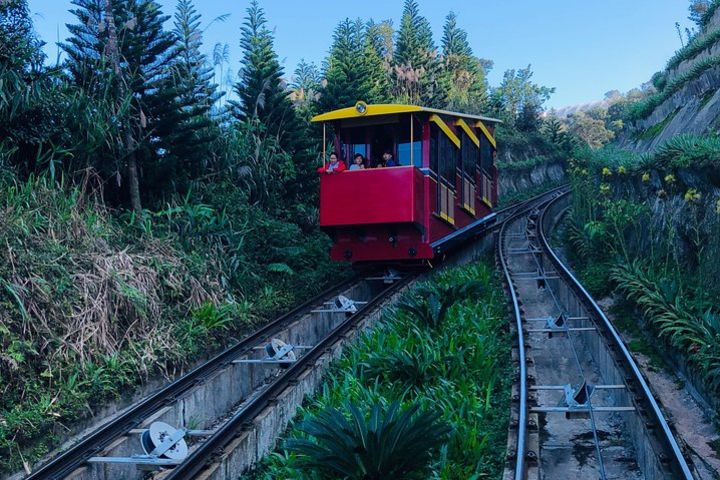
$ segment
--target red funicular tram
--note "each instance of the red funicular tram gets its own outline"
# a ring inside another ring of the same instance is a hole
[[[362,169],[320,175],[320,227],[333,238],[332,259],[356,262],[392,263],[425,261],[435,258],[453,241],[475,232],[494,218],[492,211],[497,199],[497,170],[494,164],[496,149],[494,127],[500,120],[410,105],[369,105],[359,101],[354,107],[340,109],[314,117],[312,122],[323,122],[324,156],[335,151],[346,166],[350,166],[354,156],[359,153],[366,159]],[[390,151],[397,166],[374,169],[385,151]]]

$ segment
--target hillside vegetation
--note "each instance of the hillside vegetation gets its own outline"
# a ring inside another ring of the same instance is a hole
[[[289,80],[280,66],[272,32],[259,2],[250,2],[238,32],[242,53],[239,77],[228,82],[228,44],[214,45],[212,59],[204,55],[203,32],[212,22],[202,19],[191,0],[178,0],[171,18],[155,0],[73,0],[69,38],[62,41],[62,63],[49,66],[34,32],[27,0],[0,1],[0,244],[0,471],[26,468],[74,430],[77,418],[90,418],[109,401],[120,398],[153,377],[170,378],[254,326],[347,274],[347,266],[331,265],[327,259],[329,239],[318,230],[316,167],[321,163],[319,131],[307,121],[314,113],[352,105],[360,98],[370,103],[403,102],[498,116],[505,122],[499,140],[523,148],[523,142],[541,143],[536,156],[561,155],[544,138],[540,113],[552,89],[534,84],[530,68],[507,71],[500,86],[490,88],[486,79],[493,62],[475,56],[457,14],[447,15],[439,46],[417,2],[406,0],[396,29],[390,20],[345,19],[336,26],[323,67],[302,61]]]
[[[720,139],[713,136],[677,136],[652,153],[640,155],[613,148],[586,152],[573,162],[570,170],[573,186],[573,210],[569,238],[577,266],[590,289],[598,296],[608,295],[614,289],[632,307],[642,314],[642,321],[634,327],[656,338],[660,341],[647,340],[662,352],[672,352],[678,359],[676,364],[687,370],[691,380],[711,404],[717,406],[720,398],[720,289],[718,285],[720,245]]]

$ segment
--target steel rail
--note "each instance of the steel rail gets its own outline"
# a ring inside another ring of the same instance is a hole
[[[621,354],[621,358],[627,370],[632,373],[632,378],[641,388],[643,396],[650,406],[650,411],[653,418],[660,427],[661,439],[665,444],[665,448],[670,455],[675,468],[675,474],[680,475],[686,480],[692,480],[693,476],[685,458],[682,453],[673,433],[637,364],[614,326],[597,303],[578,280],[559,258],[550,244],[545,234],[545,216],[552,206],[570,193],[569,191],[563,193],[548,203],[538,220],[539,224],[539,235],[541,246],[552,262],[556,270],[578,296],[602,322],[602,326]]]
[[[542,200],[546,197],[562,191],[568,187],[564,185],[545,193],[537,196],[523,203],[524,208],[517,208],[501,223],[497,243],[497,252],[511,299],[517,333],[519,370],[519,397],[518,427],[515,472],[515,480],[524,480],[526,473],[526,467],[525,463],[526,451],[528,414],[527,399],[528,394],[527,381],[527,370],[525,348],[525,342],[522,325],[522,313],[504,252],[504,243],[506,228],[512,222],[520,218],[533,208],[539,205],[535,203],[543,204]]]
[[[233,346],[225,350],[159,390],[130,407],[115,418],[97,429],[69,449],[31,473],[26,480],[59,480],[69,475],[76,469],[82,466],[89,458],[98,454],[103,450],[115,439],[125,434],[161,408],[173,402],[183,394],[197,385],[217,371],[227,366],[235,359],[247,353],[260,342],[275,334],[320,301],[346,288],[358,280],[357,276],[329,288],[249,335]]]
[[[607,475],[604,464],[602,449],[599,438],[597,424],[594,411],[592,405],[591,396],[588,396],[587,403],[589,410],[589,416],[593,439],[596,452],[600,476],[600,480],[607,480]],[[574,340],[575,335],[567,330],[566,338],[570,345],[579,375],[582,379],[581,385],[588,385],[588,380]],[[552,288],[548,288],[547,290],[552,298],[555,308],[559,315],[567,314],[569,317],[570,313],[563,306]],[[538,256],[542,257],[543,252],[538,253],[534,252],[531,255],[539,273],[543,271],[542,263]],[[534,229],[539,234],[542,229],[542,217],[540,217],[536,223]],[[547,205],[543,208],[543,212],[547,210]],[[526,240],[530,243],[529,239]]]
[[[357,325],[363,317],[391,294],[409,283],[415,277],[409,276],[389,287],[324,337],[320,342],[299,359],[270,385],[226,422],[210,437],[203,441],[181,464],[176,467],[166,476],[164,480],[184,480],[193,478],[207,468],[212,458],[220,452],[256,417],[289,385],[303,373],[308,367],[316,362],[340,338]],[[521,210],[520,213],[513,212],[513,217],[533,208],[538,200],[546,197],[567,187],[563,186],[544,193],[513,206],[505,208],[508,210]],[[503,219],[503,224],[510,219]]]
[[[355,277],[329,288],[249,335],[235,345],[230,347],[167,385],[124,410],[115,418],[88,434],[67,450],[42,465],[31,473],[26,480],[60,480],[85,464],[88,459],[100,453],[114,440],[131,430],[160,409],[172,403],[185,393],[239,357],[249,352],[258,343],[275,334],[319,301],[344,289],[359,279]],[[499,216],[507,216],[483,232],[493,231],[505,222],[520,209],[536,200],[566,187],[563,185],[516,204],[505,207],[495,213]]]
[[[415,276],[409,275],[390,286],[331,331],[316,345],[302,356],[270,385],[222,425],[216,432],[201,443],[196,449],[192,451],[184,461],[176,467],[166,476],[164,480],[185,480],[193,478],[203,471],[214,456],[220,452],[268,406],[276,397],[324,354],[329,351],[336,342],[354,328],[383,301],[402,287],[407,285]]]
[[[522,317],[518,300],[504,253],[504,240],[506,227],[515,216],[514,216],[503,223],[498,238],[498,254],[505,279],[512,302],[517,334],[519,365],[520,369],[519,375],[520,385],[520,401],[518,419],[518,426],[515,471],[515,480],[522,480],[525,476],[525,453],[527,437],[527,417],[528,413],[527,404],[527,371],[525,351],[525,344],[522,327]],[[516,216],[520,218],[519,212]]]

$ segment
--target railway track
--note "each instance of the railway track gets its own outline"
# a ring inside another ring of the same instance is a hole
[[[125,435],[139,433],[136,429],[163,409],[168,408],[184,397],[192,395],[193,390],[211,381],[222,372],[238,364],[242,359],[261,360],[265,353],[262,349],[272,338],[284,338],[291,341],[312,336],[317,340],[309,351],[303,352],[297,364],[288,368],[284,376],[268,370],[259,375],[250,371],[251,376],[260,377],[253,387],[263,389],[245,406],[248,413],[271,401],[277,389],[270,380],[278,377],[279,382],[285,384],[289,381],[288,372],[296,372],[301,366],[308,365],[328,343],[327,338],[337,338],[366,317],[368,312],[380,302],[407,284],[411,277],[407,276],[386,287],[383,282],[356,278],[345,281],[332,287],[258,330],[231,347],[127,409],[58,456],[34,471],[26,478],[34,480],[49,480],[69,477],[84,478],[84,473],[77,470],[85,467],[88,478],[93,478],[93,466],[88,463]],[[362,303],[357,305],[357,312],[351,314],[329,304],[341,294],[347,298],[362,299]],[[248,369],[260,370],[264,368],[249,362]],[[156,465],[167,464],[171,465],[175,462],[161,459]],[[119,462],[108,461],[102,470],[106,470],[114,464]],[[315,314],[311,313],[322,309],[339,311],[323,311]],[[262,384],[269,382],[270,388],[264,388]],[[110,474],[104,478],[117,478]],[[251,394],[245,390],[241,395]]]
[[[31,473],[28,480],[142,478],[144,470],[155,470],[159,467],[167,468],[157,476],[169,479],[184,479],[195,478],[207,471],[209,466],[269,407],[278,402],[278,398],[289,386],[293,386],[342,341],[378,310],[382,304],[412,282],[419,272],[395,277],[389,286],[387,277],[353,278],[332,287],[258,330],[231,347],[122,412]],[[499,211],[479,228],[463,239],[465,243],[503,226],[506,221],[531,209],[535,205],[564,188],[560,187]],[[267,349],[273,339],[282,339],[290,345],[295,344],[293,361],[277,361],[269,359]],[[151,435],[151,424],[159,419],[171,423],[173,419],[177,428],[192,421],[198,428],[188,430],[179,428],[161,431],[156,438]],[[213,410],[218,418],[197,418],[203,402],[219,403]],[[252,378],[248,387],[224,387],[228,380],[237,382],[240,375]],[[337,302],[340,296],[357,301],[347,310]],[[451,245],[437,245],[447,251],[460,248],[457,239],[450,238]],[[213,395],[213,389],[237,389],[230,395]],[[242,399],[242,403],[230,405],[227,396]]]
[[[496,252],[511,302],[517,339],[513,354],[519,365],[519,376],[513,388],[513,409],[505,480],[554,479],[692,479],[691,471],[665,418],[646,381],[613,325],[552,248],[548,237],[566,209],[567,191],[558,191],[535,204],[534,209],[514,211],[502,224],[497,237]]]

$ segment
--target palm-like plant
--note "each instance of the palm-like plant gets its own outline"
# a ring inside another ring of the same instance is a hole
[[[481,296],[485,290],[485,285],[477,281],[471,281],[465,283],[446,286],[441,286],[433,284],[423,284],[416,289],[413,295],[402,301],[398,307],[399,311],[404,312],[432,328],[437,328],[443,321],[450,307],[457,302],[475,296]]]
[[[298,455],[298,461],[301,467],[319,472],[330,477],[357,480],[376,480],[394,478],[405,478],[409,475],[420,472],[429,462],[433,454],[442,444],[450,433],[450,428],[439,420],[439,415],[432,412],[420,412],[417,403],[400,412],[399,403],[395,402],[386,410],[379,404],[373,405],[369,418],[365,418],[357,406],[348,403],[349,418],[337,409],[329,408],[303,422],[298,428],[311,439],[290,439],[285,446],[289,451]]]
[[[441,361],[439,352],[423,345],[413,352],[405,350],[396,350],[383,354],[378,354],[371,357],[364,363],[364,374],[370,378],[383,378],[391,382],[399,382],[404,388],[411,387],[420,387],[429,383],[438,373],[438,366]]]

